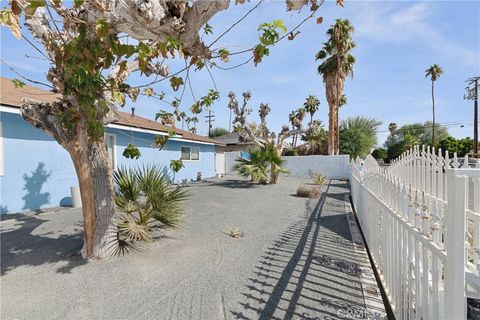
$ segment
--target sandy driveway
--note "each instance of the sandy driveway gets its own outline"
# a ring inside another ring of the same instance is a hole
[[[110,260],[86,262],[75,254],[81,246],[81,215],[79,210],[68,210],[45,214],[20,220],[2,221],[1,226],[1,319],[263,319],[310,319],[339,318],[343,311],[364,308],[364,302],[359,269],[353,249],[344,208],[344,194],[349,192],[345,182],[336,181],[323,188],[329,192],[314,201],[293,196],[300,180],[284,177],[278,185],[255,186],[235,177],[229,177],[191,186],[185,225],[181,230],[168,232],[145,251]],[[239,240],[231,238],[223,233],[230,226],[238,227],[244,234]]]

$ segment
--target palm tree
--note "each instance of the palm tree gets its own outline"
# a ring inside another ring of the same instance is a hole
[[[392,122],[392,123],[389,124],[388,129],[390,131],[390,135],[393,136],[397,130],[397,124]]]
[[[278,177],[280,173],[288,173],[288,170],[282,167],[283,161],[280,156],[274,145],[268,144],[263,147],[251,148],[248,150],[249,158],[248,159],[242,158],[238,158],[234,169],[242,176],[250,177],[252,182],[266,184],[268,181],[268,176],[270,173],[270,183],[274,184],[278,182]]]
[[[355,158],[358,156],[362,158],[369,154],[373,146],[377,144],[376,130],[382,123],[374,118],[363,117],[359,117],[347,118],[346,120],[342,121],[340,133],[342,138],[340,148],[343,154],[349,154],[351,158]]]
[[[443,72],[442,68],[437,64],[435,64],[431,66],[426,70],[425,69],[426,75],[426,79],[429,75],[430,76],[432,84],[431,92],[432,100],[432,146],[435,146],[435,110],[434,89],[434,84],[435,82],[440,76]]]
[[[330,37],[321,50],[316,55],[316,60],[320,60],[324,61],[318,67],[318,73],[322,75],[325,86],[326,96],[329,106],[329,139],[328,148],[329,154],[335,154],[337,150],[335,150],[335,118],[336,112],[343,94],[344,84],[346,77],[353,74],[353,66],[355,59],[349,52],[356,46],[350,34],[355,30],[348,20],[337,19],[335,24],[328,29],[327,34]]]
[[[313,117],[316,111],[317,111],[320,104],[320,102],[317,97],[313,95],[309,95],[306,99],[304,103],[304,108],[310,115],[310,126],[312,125],[313,121]]]
[[[314,120],[312,123],[302,136],[301,139],[304,141],[308,142],[309,146],[308,152],[311,154],[319,154],[320,149],[323,144],[327,139],[327,134],[323,127],[322,123],[318,120]]]

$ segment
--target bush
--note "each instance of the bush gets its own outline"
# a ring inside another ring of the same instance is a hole
[[[288,170],[282,167],[283,161],[274,146],[269,144],[261,148],[251,148],[249,149],[247,158],[241,158],[236,159],[237,163],[234,168],[241,176],[250,177],[252,182],[257,183],[266,184],[272,176],[271,173],[272,164],[274,168],[274,175],[278,175],[280,173],[288,173]],[[270,183],[275,183],[275,181],[270,181]]]
[[[301,184],[297,189],[296,194],[299,197],[301,197],[316,198],[320,196],[321,192],[320,188],[317,186],[306,186],[305,184]]]
[[[309,175],[312,180],[312,183],[316,185],[323,185],[326,181],[326,177],[319,173],[315,171],[311,170],[309,170]]]
[[[284,155],[287,156],[298,156],[299,154],[297,149],[291,149],[293,150],[288,150],[284,152]]]
[[[371,153],[372,157],[373,157],[378,160],[380,159],[384,160],[388,158],[387,152],[383,147],[382,149],[381,147],[376,149]]]
[[[473,140],[468,137],[463,139],[456,139],[452,137],[447,137],[436,144],[436,148],[441,148],[442,150],[443,156],[445,155],[445,151],[449,150],[449,154],[452,154],[456,152],[458,157],[463,157],[471,151],[473,147]]]
[[[149,166],[141,168],[133,169],[121,168],[114,171],[113,176],[115,184],[115,201],[118,208],[122,211],[119,215],[117,226],[120,246],[120,250],[127,248],[132,248],[135,241],[143,241],[148,242],[152,240],[152,231],[154,226],[158,225],[171,228],[178,228],[182,222],[182,216],[184,212],[184,205],[187,195],[183,188],[178,186],[174,187],[169,184],[169,178],[166,170],[157,166]]]

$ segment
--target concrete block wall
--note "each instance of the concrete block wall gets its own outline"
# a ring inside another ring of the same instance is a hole
[[[296,177],[305,178],[309,177],[309,170],[313,170],[322,174],[331,179],[337,179],[350,176],[350,170],[349,155],[309,155],[305,156],[283,156],[282,158],[285,162],[284,166],[290,171],[290,175]]]

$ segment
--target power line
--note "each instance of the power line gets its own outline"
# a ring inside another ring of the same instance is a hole
[[[449,121],[451,122],[437,123],[434,125],[437,127],[448,127],[457,126],[472,125],[468,123],[464,123],[456,121]],[[423,129],[432,128],[434,124],[429,124],[431,125],[424,125],[412,127],[404,128],[400,127],[394,131],[407,131],[419,129]],[[387,132],[391,131],[387,129],[384,129],[380,130],[376,130],[374,131],[378,133],[381,132]]]

